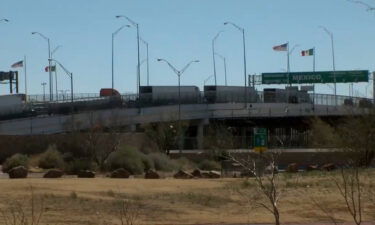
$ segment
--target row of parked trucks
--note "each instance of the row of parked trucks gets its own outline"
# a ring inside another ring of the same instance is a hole
[[[69,102],[54,103],[44,102],[30,104],[26,102],[26,94],[16,94],[0,96],[0,119],[4,119],[16,117],[24,117],[37,114],[43,114],[68,113],[72,110],[79,111],[100,109],[112,107],[153,106],[157,105],[188,104],[234,103],[240,103],[244,102],[255,103],[281,103],[285,102],[294,103],[310,103],[312,102],[307,92],[298,90],[298,87],[289,87],[286,89],[278,89],[270,88],[266,89],[262,92],[257,92],[253,87],[233,86],[204,86],[203,92],[196,86],[141,86],[139,97],[135,96],[128,98],[122,96],[117,90],[109,88],[100,89],[100,98],[96,98],[92,100],[79,101],[75,101],[73,105]]]
[[[140,86],[140,100],[142,103],[159,104],[174,104],[179,101],[184,104],[209,103],[238,103],[247,102],[254,103],[258,102],[271,103],[313,103],[307,91],[299,90],[298,87],[287,87],[286,89],[268,88],[264,89],[263,93],[256,91],[254,87],[232,86],[205,86],[202,93],[197,86],[181,86],[179,91],[179,86]]]

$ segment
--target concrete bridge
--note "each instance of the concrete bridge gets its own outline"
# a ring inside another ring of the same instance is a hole
[[[135,127],[140,124],[144,124],[152,122],[176,121],[178,118],[178,105],[170,105],[166,106],[158,106],[139,108],[116,108],[82,112],[69,115],[45,115],[34,117],[1,121],[0,124],[0,135],[25,135],[52,134],[69,132],[73,129],[83,130],[99,123],[105,126],[124,126]],[[256,119],[279,118],[324,117],[339,117],[366,113],[366,109],[354,106],[341,105],[337,106],[318,104],[309,104],[265,103],[222,103],[218,104],[191,104],[181,105],[181,120],[194,120],[198,124],[198,128],[213,119],[245,119],[249,120]]]

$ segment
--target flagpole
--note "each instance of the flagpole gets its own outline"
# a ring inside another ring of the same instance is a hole
[[[315,72],[315,58],[316,52],[315,47],[313,47],[313,72]],[[313,83],[313,108],[314,110],[315,102],[315,83]]]
[[[289,51],[289,42],[287,42],[287,65],[288,79],[288,84],[290,87],[290,66]]]
[[[56,97],[56,101],[58,101],[58,94],[57,79],[57,73],[56,62],[55,65],[54,69],[55,71],[54,70],[55,74],[55,85]]]
[[[289,59],[290,61],[289,56],[289,42],[287,42],[287,73],[288,79],[287,77],[288,83],[289,88],[290,86],[290,63]],[[287,96],[286,94],[287,99],[286,100],[288,105],[289,101],[289,90],[286,90]]]
[[[27,70],[26,59],[26,55],[24,55],[24,71],[25,85],[25,94],[26,98],[25,98],[27,102]]]

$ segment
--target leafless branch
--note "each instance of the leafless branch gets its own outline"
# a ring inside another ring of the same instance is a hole
[[[359,225],[362,223],[362,215],[363,211],[362,204],[362,190],[358,166],[353,168],[347,169],[342,168],[340,173],[341,179],[341,183],[338,179],[334,179],[335,184],[338,189],[340,194],[345,202],[346,208],[356,224]]]
[[[333,210],[331,210],[324,206],[324,204],[320,203],[320,202],[313,198],[311,198],[311,200],[314,206],[324,213],[324,214],[330,221],[336,225],[338,224],[338,222],[335,217],[332,211]]]
[[[122,200],[121,203],[121,207],[119,215],[119,220],[120,218],[121,225],[136,225],[139,223],[139,219],[141,214],[141,208],[140,204],[134,201],[130,200]]]
[[[366,7],[366,11],[370,11],[375,10],[375,7],[372,6],[362,1],[354,0],[347,0],[350,2],[362,5],[362,6]]]
[[[255,204],[265,209],[269,212],[274,216],[275,224],[278,225],[280,224],[280,216],[278,203],[280,199],[282,191],[279,186],[277,168],[276,164],[277,158],[277,154],[270,153],[268,158],[269,163],[268,170],[269,174],[264,176],[263,171],[266,167],[258,168],[263,166],[257,164],[254,159],[249,161],[243,160],[239,160],[234,157],[230,156],[230,159],[241,166],[247,171],[254,175],[255,183],[256,181],[258,191],[268,200],[264,201],[255,201]],[[264,157],[266,155],[261,155]],[[265,160],[265,158],[262,159]]]

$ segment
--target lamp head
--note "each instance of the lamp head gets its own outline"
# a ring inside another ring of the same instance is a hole
[[[32,32],[31,34],[33,35],[37,33],[38,32]]]
[[[158,58],[157,61],[162,61],[164,59]]]
[[[227,25],[228,23],[229,22],[224,22],[224,25]]]
[[[7,19],[3,19],[3,21],[8,22],[10,21]]]
[[[195,60],[192,62],[197,62],[195,63],[201,62],[199,60]]]
[[[119,18],[123,16],[117,15],[116,18]]]

